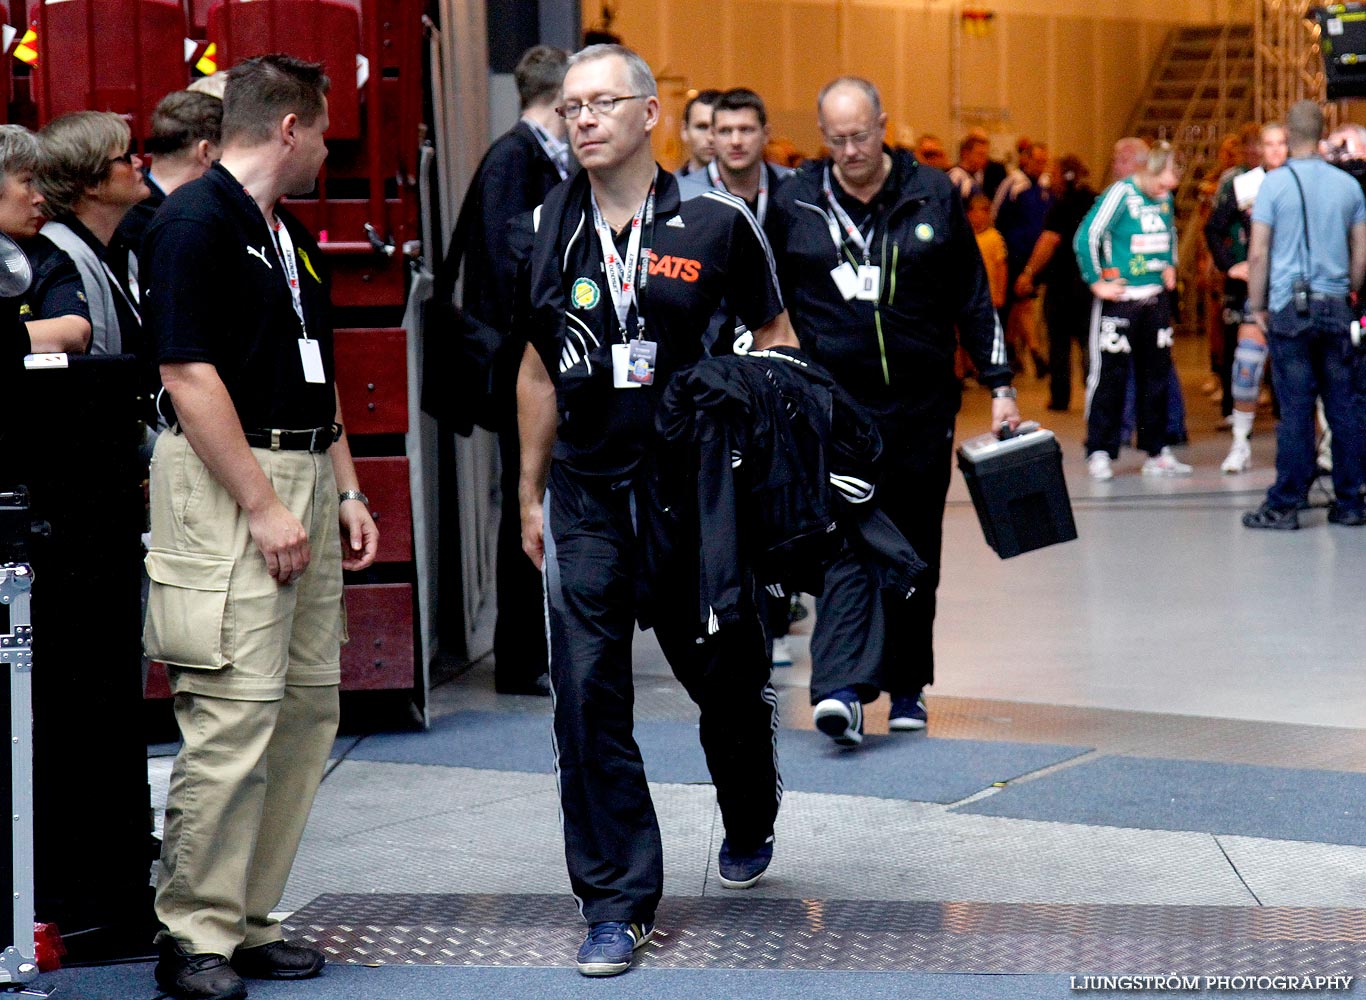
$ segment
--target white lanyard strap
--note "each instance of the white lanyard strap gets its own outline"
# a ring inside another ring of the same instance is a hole
[[[293,307],[301,323],[303,340],[309,339],[302,302],[298,265],[293,243],[286,227],[277,219],[271,227],[276,243],[276,247],[289,288]]]
[[[757,220],[761,226],[764,224],[768,205],[768,174],[767,169],[761,162],[760,167],[760,177],[755,214]],[[721,178],[716,162],[713,160],[707,164],[707,174],[712,187],[729,192]]]
[[[138,323],[142,324],[138,305],[130,295],[128,291],[114,274],[107,262],[100,261],[112,287],[126,302]]]
[[[843,229],[846,237],[863,253],[865,263],[869,262],[868,249],[873,234],[871,230],[866,239],[839,202],[832,190],[830,167],[826,165],[823,178],[823,192],[834,214],[835,220],[827,217],[832,238],[838,252],[842,246],[835,218]]]
[[[594,222],[601,246],[609,291],[618,317],[623,341],[628,338],[627,322],[631,306],[638,301],[638,293],[643,293],[648,279],[649,248],[641,248],[643,229],[653,223],[655,188],[653,182],[649,194],[632,219],[630,235],[624,260],[619,254],[611,230],[601,213],[595,195],[590,193]],[[637,312],[637,336],[643,335],[643,324],[638,307]]]

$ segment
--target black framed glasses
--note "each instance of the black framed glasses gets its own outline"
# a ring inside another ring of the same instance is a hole
[[[108,158],[106,162],[106,169],[111,169],[117,163],[123,163],[131,166],[133,158],[136,154],[130,149],[119,156]]]
[[[553,109],[557,115],[568,120],[577,120],[586,108],[595,116],[611,115],[615,110],[617,105],[622,102],[635,99],[643,99],[650,95],[625,95],[627,96],[597,98],[587,102],[569,101]]]

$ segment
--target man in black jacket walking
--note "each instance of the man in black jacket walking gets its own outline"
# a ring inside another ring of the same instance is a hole
[[[912,597],[883,597],[866,562],[850,550],[828,570],[813,635],[811,693],[816,726],[842,746],[862,742],[862,704],[890,692],[892,729],[922,729],[927,722],[921,689],[933,681],[932,633],[954,424],[962,393],[952,364],[959,341],[969,351],[982,383],[992,391],[992,428],[1019,423],[1002,331],[993,309],[983,264],[958,194],[943,172],[922,168],[911,153],[884,146],[887,118],[872,82],[844,76],[825,86],[818,97],[818,117],[832,159],[808,163],[777,193],[774,244],[784,296],[803,347],[875,416],[884,441],[885,470],[877,488],[878,502],[929,566]]]
[[[463,254],[463,310],[469,316],[503,333],[510,329],[516,258],[508,243],[510,220],[540,205],[549,191],[569,175],[570,161],[563,120],[554,112],[565,71],[567,52],[549,45],[536,45],[522,54],[514,73],[522,109],[520,121],[491,145],[471,182],[452,241],[452,250]],[[497,617],[494,636],[495,689],[502,694],[549,695],[541,576],[522,553],[517,488],[520,459],[516,426],[515,379],[523,345],[507,338],[493,365],[500,456],[502,509],[497,545]]]
[[[523,548],[544,573],[553,688],[556,771],[571,887],[590,929],[576,959],[580,972],[591,977],[625,972],[634,950],[649,940],[663,885],[662,845],[639,748],[632,733],[631,633],[647,611],[639,599],[643,584],[656,586],[653,627],[669,664],[700,709],[699,731],[725,829],[717,866],[723,887],[751,887],[768,868],[781,789],[776,766],[776,706],[760,621],[752,601],[740,601],[732,620],[705,636],[697,617],[697,538],[679,540],[676,553],[691,553],[645,574],[652,525],[667,514],[652,502],[651,482],[662,444],[653,427],[668,378],[703,357],[703,334],[723,299],[754,334],[758,347],[795,346],[763,234],[742,201],[716,190],[682,203],[675,178],[655,163],[649,139],[661,116],[657,85],[647,64],[635,53],[616,45],[593,45],[571,57],[560,108],[583,172],[551,193],[533,216],[536,234],[517,322],[528,343],[518,377]]]

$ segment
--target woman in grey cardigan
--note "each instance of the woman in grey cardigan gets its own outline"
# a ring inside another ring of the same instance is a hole
[[[150,194],[141,172],[142,159],[132,151],[130,128],[120,116],[112,113],[87,111],[60,116],[39,132],[43,152],[37,179],[51,218],[41,233],[71,256],[81,276],[89,306],[92,329],[89,354],[140,353],[140,319],[133,295],[116,281],[104,260],[105,251],[127,209]]]

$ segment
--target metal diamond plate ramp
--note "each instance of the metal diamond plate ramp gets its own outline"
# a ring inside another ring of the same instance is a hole
[[[787,969],[1001,973],[1102,973],[1211,975],[1278,974],[1355,975],[1366,961],[1366,910],[1290,908],[958,903],[693,898],[666,899],[659,914],[657,938],[637,956],[640,965],[667,968]],[[366,964],[571,966],[584,927],[569,897],[541,895],[408,895],[323,895],[289,919],[289,931],[339,961]]]

